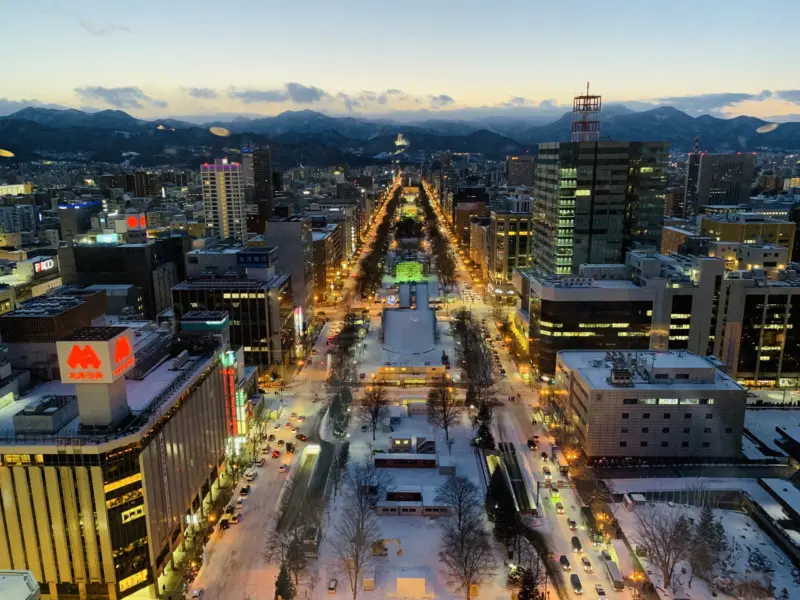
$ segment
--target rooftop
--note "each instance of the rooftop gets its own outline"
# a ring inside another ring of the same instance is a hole
[[[566,350],[558,353],[558,360],[571,371],[577,371],[593,389],[608,390],[624,387],[646,390],[716,390],[745,391],[734,380],[716,368],[706,359],[690,352],[677,350],[663,351],[616,351],[612,352],[600,351]],[[686,380],[676,379],[677,372],[688,375]],[[656,379],[657,376],[665,376],[664,379]]]
[[[112,339],[126,330],[126,327],[87,327],[75,331],[71,334],[63,338],[62,341],[107,341]]]
[[[41,296],[30,300],[24,303],[21,307],[2,316],[0,319],[8,319],[16,317],[53,317],[64,313],[84,303],[86,299],[94,295],[103,292],[95,290],[88,290],[84,293],[80,290],[71,290],[69,294],[63,295]]]
[[[49,381],[37,386],[17,401],[9,403],[0,409],[0,447],[11,445],[47,446],[63,444],[65,440],[71,440],[83,446],[104,444],[128,436],[134,436],[160,417],[202,371],[204,367],[211,365],[216,358],[216,352],[199,356],[190,356],[187,362],[175,370],[172,357],[167,357],[141,380],[125,379],[127,399],[132,415],[114,431],[91,432],[81,431],[79,427],[79,418],[72,419],[55,434],[34,433],[30,434],[15,432],[13,416],[23,411],[52,401],[47,398],[76,396],[76,386],[58,381]]]

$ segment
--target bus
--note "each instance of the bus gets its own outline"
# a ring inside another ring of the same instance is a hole
[[[569,471],[569,465],[560,448],[556,446],[552,446],[551,454],[553,462],[557,464],[559,469],[559,472],[564,475],[568,475]]]
[[[603,541],[604,537],[602,531],[597,527],[597,523],[592,510],[590,507],[581,507],[580,510],[581,519],[587,529],[590,539],[595,546],[599,546]]]
[[[624,582],[616,563],[611,560],[604,560],[608,578],[611,583],[614,590],[619,591],[624,590]]]

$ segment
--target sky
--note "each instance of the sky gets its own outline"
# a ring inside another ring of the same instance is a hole
[[[623,103],[638,110],[666,103],[694,115],[735,116],[745,114],[767,119],[800,121],[800,38],[778,24],[800,22],[800,0],[674,0],[670,2],[551,0],[238,0],[231,2],[200,0],[110,0],[0,0],[5,59],[0,68],[0,116],[30,105],[95,109],[119,108],[139,118],[180,117],[195,115],[272,115],[288,110],[312,109],[331,114],[450,118],[490,115],[562,114],[588,81],[605,102]]]

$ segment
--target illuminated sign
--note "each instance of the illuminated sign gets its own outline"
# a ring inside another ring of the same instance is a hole
[[[118,328],[120,333],[108,339],[96,340],[89,340],[57,341],[57,350],[62,383],[111,383],[117,380],[135,365],[132,335],[130,330],[126,328]]]
[[[126,224],[129,230],[146,229],[147,223],[145,215],[141,214],[142,215],[130,215],[126,217]]]
[[[33,263],[34,273],[42,273],[46,272],[55,268],[55,259],[47,259]]]

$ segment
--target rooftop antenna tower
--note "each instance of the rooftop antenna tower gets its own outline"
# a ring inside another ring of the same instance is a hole
[[[587,82],[585,95],[579,95],[574,97],[573,106],[573,117],[571,142],[596,142],[600,140],[600,126],[599,115],[601,108],[601,95],[590,95],[589,90],[589,82]]]
[[[698,130],[697,133],[694,139],[693,152],[695,154],[699,154],[700,152],[700,133]]]

